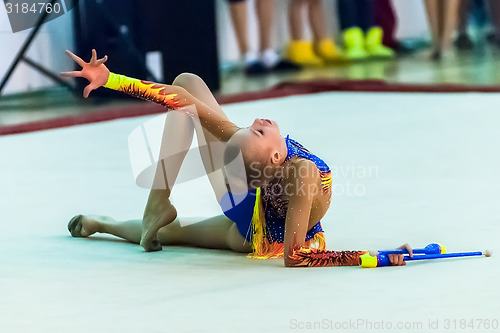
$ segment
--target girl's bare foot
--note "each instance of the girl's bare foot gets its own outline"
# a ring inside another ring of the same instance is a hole
[[[94,215],[78,215],[73,217],[68,224],[68,229],[73,237],[88,237],[93,234],[99,231],[99,221],[98,223],[99,218],[104,218]]]
[[[177,212],[174,206],[169,203],[162,209],[153,214],[149,212],[145,214],[143,219],[142,226],[142,231],[140,245],[144,248],[146,252],[161,251],[162,247],[158,238],[158,230],[174,221],[177,216]]]

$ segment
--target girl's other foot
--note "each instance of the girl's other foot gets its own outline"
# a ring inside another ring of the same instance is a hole
[[[68,224],[68,229],[73,237],[88,237],[93,234],[99,231],[99,227],[98,216],[88,215],[87,216],[81,215],[77,215],[70,220]]]

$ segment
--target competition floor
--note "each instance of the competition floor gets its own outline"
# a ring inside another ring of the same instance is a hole
[[[277,120],[284,134],[288,133],[327,161],[334,170],[335,195],[331,209],[323,221],[328,247],[335,250],[392,248],[407,242],[415,248],[434,242],[444,243],[450,252],[491,249],[494,257],[410,263],[405,267],[362,269],[358,267],[287,269],[280,260],[257,261],[232,252],[180,247],[164,247],[162,252],[144,253],[141,247],[105,235],[77,240],[69,235],[66,225],[69,218],[78,213],[104,214],[119,219],[140,218],[148,191],[135,186],[129,161],[127,141],[132,130],[153,116],[125,119],[46,131],[0,137],[1,164],[0,227],[0,332],[259,332],[320,331],[332,329],[356,332],[389,331],[419,332],[434,331],[460,331],[461,319],[500,320],[498,279],[500,269],[496,255],[500,237],[500,152],[498,145],[500,138],[500,94],[426,94],[325,93],[229,105],[224,108],[236,124],[247,125],[257,116]],[[205,178],[181,184],[172,193],[180,216],[206,216],[221,214]]]

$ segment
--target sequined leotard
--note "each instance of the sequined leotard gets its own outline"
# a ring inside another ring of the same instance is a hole
[[[260,189],[260,197],[265,223],[263,233],[266,240],[276,251],[281,253],[270,253],[271,257],[282,256],[282,247],[284,242],[285,223],[289,197],[280,189],[279,185],[280,179],[277,178]],[[226,216],[235,222],[240,232],[250,243],[255,244],[255,222],[253,220],[257,195],[257,190],[252,190],[242,197],[233,196],[229,191],[222,199],[220,204]],[[332,179],[330,169],[326,163],[320,158],[313,154],[299,143],[288,136],[285,139],[287,150],[286,162],[295,157],[308,159],[314,162],[321,176],[323,190],[327,192],[331,195],[331,189]],[[309,241],[314,238],[323,236],[323,230],[320,221],[311,228],[307,232],[305,241]],[[239,204],[234,205],[235,201]]]

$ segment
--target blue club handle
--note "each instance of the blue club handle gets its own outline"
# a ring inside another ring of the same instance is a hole
[[[433,244],[428,244],[425,248],[417,249],[413,249],[413,253],[416,254],[442,254],[446,253],[446,249],[444,245],[436,243],[431,243]],[[379,251],[378,254],[408,254],[408,251],[404,249],[396,249],[394,250],[389,250]]]

